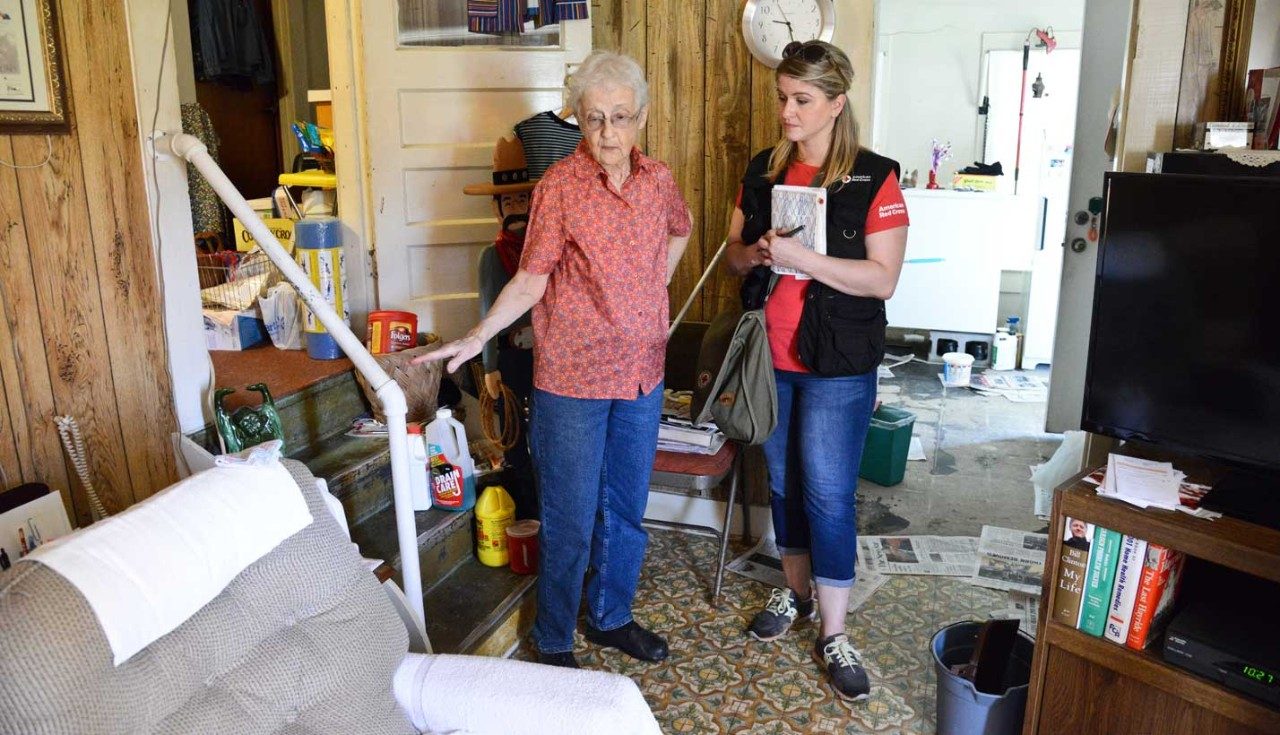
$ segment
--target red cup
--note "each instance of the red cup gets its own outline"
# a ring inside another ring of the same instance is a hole
[[[523,520],[508,526],[506,531],[508,544],[509,560],[510,569],[517,574],[531,574],[536,573],[538,566],[538,535],[540,527],[539,521],[533,520]]]

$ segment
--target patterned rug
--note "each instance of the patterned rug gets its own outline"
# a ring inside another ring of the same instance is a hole
[[[922,734],[935,732],[935,676],[928,643],[936,629],[964,619],[986,619],[991,611],[1005,607],[1005,595],[951,578],[891,576],[863,608],[849,614],[847,628],[852,642],[862,652],[873,683],[870,700],[855,704],[843,702],[831,692],[811,654],[817,631],[816,624],[802,623],[782,639],[764,644],[743,633],[751,617],[766,603],[770,590],[763,584],[726,572],[721,603],[717,610],[707,601],[714,578],[717,544],[713,538],[669,531],[651,531],[649,551],[635,603],[636,621],[669,639],[671,658],[659,665],[645,664],[578,639],[576,654],[583,667],[625,674],[636,681],[665,732],[800,735],[808,733]],[[530,661],[537,656],[527,640],[514,656]]]

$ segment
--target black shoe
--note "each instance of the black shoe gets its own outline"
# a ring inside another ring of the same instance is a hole
[[[581,668],[576,659],[572,651],[567,652],[555,653],[550,654],[538,653],[539,663],[546,665],[572,669],[577,669]]]
[[[747,632],[759,641],[772,641],[787,633],[798,618],[813,620],[816,616],[816,606],[813,597],[805,601],[799,601],[794,592],[788,589],[774,589],[765,609],[755,615],[750,624]]]
[[[868,676],[862,664],[860,655],[843,633],[816,640],[813,655],[829,676],[833,690],[843,699],[851,701],[861,701],[868,698],[870,689]]]
[[[667,659],[669,652],[666,640],[632,621],[616,629],[608,631],[598,631],[587,624],[585,634],[586,639],[601,646],[616,648],[636,659],[648,662],[658,662]]]

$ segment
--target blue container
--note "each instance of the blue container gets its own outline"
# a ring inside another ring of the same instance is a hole
[[[295,223],[295,256],[315,287],[342,318],[349,321],[349,308],[346,302],[346,279],[340,220],[334,217],[305,217]],[[304,331],[308,354],[313,359],[330,360],[342,358],[344,353],[319,320],[308,309],[305,315]]]
[[[936,710],[938,735],[1019,735],[1023,726],[1034,645],[1033,639],[1020,630],[1005,674],[1003,695],[987,694],[976,691],[972,682],[951,672],[950,666],[969,662],[982,622],[959,622],[937,631],[931,642],[937,680]]]

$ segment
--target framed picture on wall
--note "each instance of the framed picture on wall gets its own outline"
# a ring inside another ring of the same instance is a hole
[[[11,134],[34,133],[64,133],[69,131],[70,120],[66,102],[66,82],[63,71],[61,43],[56,17],[55,0],[0,0],[0,133]]]

